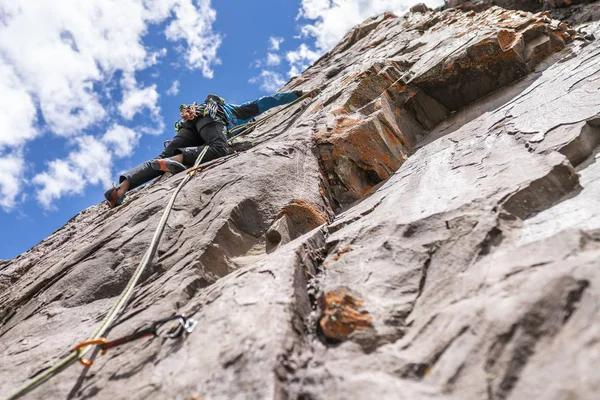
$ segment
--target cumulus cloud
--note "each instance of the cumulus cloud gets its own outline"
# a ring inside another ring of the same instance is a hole
[[[281,58],[278,54],[272,53],[268,53],[267,56],[266,65],[269,66],[278,66],[281,62]]]
[[[0,59],[0,151],[5,147],[14,147],[34,138],[39,134],[38,130],[34,129],[34,124],[37,120],[36,109],[32,96],[20,87],[20,81],[15,72],[13,67],[4,63],[1,57]]]
[[[310,49],[307,45],[303,43],[299,46],[297,50],[288,52],[286,55],[286,58],[289,63],[290,67],[290,71],[288,73],[290,77],[298,75],[305,69],[307,68],[320,57],[320,53]]]
[[[250,79],[249,82],[255,84],[259,84],[261,89],[266,92],[273,93],[279,90],[286,82],[281,74],[276,72],[267,70],[263,70],[260,75],[257,76]]]
[[[407,11],[409,7],[415,4],[415,0],[336,0],[332,1],[312,0],[302,0],[298,18],[311,21],[301,26],[301,34],[306,37],[314,37],[316,41],[316,46],[321,52],[330,51],[352,27],[375,15],[388,11],[393,12],[400,15]],[[431,7],[436,7],[443,4],[443,0],[426,0],[422,2]]]
[[[390,11],[400,15],[407,11],[409,7],[415,4],[415,0],[335,0],[331,1],[315,0],[302,0],[297,19],[300,23],[300,38],[313,38],[315,42],[315,49],[310,49],[304,42],[297,50],[288,52],[286,56],[290,64],[289,76],[294,76],[300,73],[316,60],[319,56],[332,49],[352,27],[375,15]],[[431,7],[436,7],[443,4],[443,0],[425,0],[424,3]]]
[[[20,153],[16,152],[0,157],[0,206],[3,210],[8,211],[12,210],[15,206],[17,197],[22,192],[21,188],[25,167],[24,159]]]
[[[285,42],[284,41],[284,39],[280,37],[269,37],[269,50],[274,51],[279,51],[281,43]]]
[[[45,209],[52,209],[52,202],[65,195],[82,194],[87,184],[102,184],[109,187],[111,180],[111,167],[112,156],[107,146],[92,136],[83,136],[75,139],[76,150],[70,153],[66,159],[56,159],[48,162],[48,170],[33,177],[33,183],[39,187],[36,198]]]
[[[3,23],[0,27],[0,52],[3,56],[3,60],[17,72],[20,79],[12,85],[21,89],[15,94],[23,98],[27,96],[35,98],[51,130],[58,134],[75,134],[106,117],[106,110],[101,106],[100,95],[94,88],[94,82],[105,82],[118,70],[129,72],[142,70],[156,63],[165,53],[165,49],[152,50],[145,47],[141,39],[147,32],[149,23],[158,23],[176,15],[164,31],[167,39],[181,43],[187,68],[201,69],[205,77],[212,77],[212,66],[220,62],[215,54],[221,42],[219,35],[212,32],[212,24],[217,17],[208,0],[200,0],[197,8],[191,0],[156,0],[152,1],[130,0],[119,1],[118,6],[101,0],[48,2],[43,0],[35,0],[24,6],[17,2],[6,2],[2,5]]]
[[[180,82],[177,80],[175,80],[167,91],[167,95],[172,96],[176,96],[179,92]]]
[[[197,6],[190,0],[181,0],[179,1],[173,1],[174,5],[172,8],[176,17],[174,21],[169,24],[165,30],[166,36],[169,40],[175,41],[182,40],[187,44],[186,50],[184,52],[186,61],[189,68],[196,69],[201,69],[204,76],[211,79],[213,75],[212,64],[221,64],[217,56],[217,50],[220,45],[222,40],[220,35],[213,33],[212,28],[212,24],[216,19],[216,12],[212,9],[210,0],[196,0]]]
[[[269,37],[269,42],[267,58],[265,59],[257,59],[253,61],[250,65],[254,68],[261,68],[266,65],[266,66],[273,67],[277,66],[281,64],[281,56],[277,52],[280,48],[280,44],[284,42],[284,38],[274,37]]]
[[[137,145],[140,135],[139,133],[129,128],[119,125],[114,125],[102,136],[102,142],[110,148],[116,157],[120,158],[129,156]]]
[[[120,113],[125,119],[130,120],[138,113],[140,113],[147,108],[155,119],[159,118],[160,108],[157,104],[159,96],[156,85],[152,85],[147,87],[140,87],[132,74],[124,74],[121,84],[123,91],[123,99],[118,108]]]
[[[209,0],[122,0],[117,3],[100,0],[64,0],[57,2],[38,0],[19,2],[1,0],[0,6],[0,154],[20,154],[25,147],[43,133],[69,137],[80,149],[65,159],[47,162],[48,170],[36,176],[35,182],[42,190],[37,198],[46,206],[61,193],[81,193],[74,189],[48,189],[52,178],[63,177],[67,181],[81,171],[74,160],[81,153],[80,142],[94,140],[104,146],[101,137],[81,136],[97,130],[118,116],[131,120],[137,113],[150,114],[152,125],[138,132],[159,133],[164,126],[157,103],[159,99],[156,85],[136,83],[135,74],[161,62],[166,54],[166,49],[149,47],[143,41],[151,26],[165,26],[163,33],[180,53],[180,67],[198,70],[207,78],[213,77],[213,67],[221,62],[216,55],[222,39],[212,28],[216,15]],[[25,180],[23,174],[12,174],[10,182]],[[3,178],[2,189],[9,187],[8,178]],[[123,78],[115,82],[116,73],[123,73]],[[100,182],[99,178],[85,182]]]

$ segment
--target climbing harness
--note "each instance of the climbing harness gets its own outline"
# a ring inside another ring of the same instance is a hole
[[[139,330],[134,333],[109,342],[106,338],[101,338],[82,342],[75,346],[72,351],[74,352],[85,346],[94,345],[98,345],[101,350],[101,354],[105,355],[108,349],[146,337],[153,337],[173,339],[178,339],[185,333],[190,334],[194,329],[198,321],[188,318],[183,315],[175,315],[156,321],[145,329]],[[91,366],[94,362],[80,357],[79,362],[83,365],[87,367]],[[173,326],[169,323],[173,321],[177,321],[178,325]]]
[[[203,104],[199,105],[195,102],[191,104],[180,104],[180,119],[175,122],[175,131],[178,132],[186,121],[192,121],[199,116],[209,116],[214,120],[220,121],[226,124],[227,118],[221,106],[225,103],[224,99],[218,96],[212,94],[207,96]]]
[[[54,365],[36,376],[11,395],[7,400],[15,400],[35,389],[79,360],[84,365],[89,366],[93,363],[83,357],[93,346],[99,346],[104,351],[111,347],[145,336],[154,335],[154,331],[146,331],[143,336],[139,336],[143,331],[109,342],[103,336],[123,310],[130,299],[137,283],[145,269],[152,259],[158,247],[158,243],[164,231],[169,216],[177,196],[181,190],[198,171],[224,162],[228,159],[237,156],[237,152],[227,157],[222,161],[214,160],[214,164],[208,163],[199,167],[208,149],[206,145],[197,158],[193,166],[186,174],[174,191],[164,211],[146,252],[119,298],[104,318],[99,327],[92,333],[88,339],[75,346],[68,355],[64,357]],[[305,94],[286,106],[265,117],[250,123],[238,125],[234,130],[239,133],[245,134],[263,125],[272,117],[305,99],[320,92],[319,88]],[[155,322],[158,326],[153,325],[157,333],[160,332],[161,323],[166,323],[178,318],[184,331],[190,333],[195,325],[195,321],[181,316],[175,316],[168,319]],[[228,141],[229,144],[237,136],[233,135]]]

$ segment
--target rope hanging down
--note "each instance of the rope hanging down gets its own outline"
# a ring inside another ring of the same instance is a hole
[[[154,256],[176,198],[180,191],[195,174],[197,170],[207,166],[199,166],[208,149],[207,145],[197,158],[192,168],[187,172],[185,177],[176,188],[165,209],[146,252],[119,298],[105,317],[100,325],[87,340],[77,346],[66,356],[53,366],[35,377],[12,394],[7,400],[15,400],[30,392],[67,368],[78,360],[84,364],[89,362],[82,357],[95,345],[108,346],[108,342],[103,336],[121,312],[129,300],[137,283],[145,269]],[[234,136],[227,141],[231,143],[237,136],[247,134],[252,130],[261,126],[269,119],[305,99],[319,93],[319,88],[305,94],[286,106],[267,116],[251,123],[243,124],[233,128],[231,132]]]
[[[121,295],[99,326],[85,342],[91,342],[100,340],[104,334],[120,313],[132,295],[134,288],[142,274],[152,258],[158,246],[158,242],[162,234],[176,198],[178,194],[185,185],[193,176],[195,171],[188,173],[175,190],[168,203],[150,243],[150,245]],[[67,356],[62,359],[52,367],[37,376],[14,393],[6,400],[12,400],[17,399],[44,383],[80,359],[90,350],[93,345],[89,344],[81,347],[77,347]],[[201,162],[209,147],[205,147],[196,160],[194,167],[197,167]]]

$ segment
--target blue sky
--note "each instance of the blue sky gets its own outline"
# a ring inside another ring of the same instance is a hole
[[[300,73],[322,54],[332,48],[350,28],[370,16],[386,11],[402,14],[415,0],[265,0],[254,2],[243,0],[115,0],[62,0],[58,2],[0,0],[0,259],[9,259],[27,250],[59,228],[80,211],[103,200],[103,192],[117,180],[118,173],[160,153],[164,140],[171,138],[179,104],[200,101],[209,93],[216,93],[233,103],[246,101],[276,91],[292,76]],[[426,1],[430,7],[441,5],[442,0]]]

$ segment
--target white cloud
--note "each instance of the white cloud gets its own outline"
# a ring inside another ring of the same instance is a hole
[[[0,158],[0,206],[3,210],[8,211],[12,210],[16,204],[17,197],[22,191],[23,177],[25,170],[25,163],[21,153],[13,153]]]
[[[299,46],[297,50],[288,52],[286,55],[286,59],[288,60],[290,66],[290,70],[287,74],[291,77],[298,75],[307,68],[320,57],[320,53],[309,49],[307,45],[303,43]]]
[[[36,175],[33,179],[33,183],[41,188],[35,197],[45,209],[52,209],[52,202],[65,195],[82,194],[87,184],[102,184],[106,187],[110,186],[111,178],[112,155],[106,145],[92,136],[85,136],[74,139],[78,149],[73,152],[65,159],[57,159],[49,162],[47,171]]]
[[[272,53],[268,53],[267,58],[266,65],[269,66],[278,66],[281,62],[281,58],[278,54]]]
[[[200,70],[204,77],[212,78],[214,66],[220,63],[217,53],[222,38],[211,28],[217,16],[209,0],[124,0],[117,2],[98,0],[65,0],[50,2],[43,0],[16,1],[0,0],[0,151],[20,152],[43,133],[67,137],[77,137],[92,132],[113,121],[118,114],[129,120],[139,112],[150,114],[152,125],[138,129],[138,133],[160,133],[164,126],[157,103],[159,98],[156,85],[136,83],[135,74],[159,63],[167,53],[167,49],[147,46],[144,39],[150,28],[165,27],[163,34],[181,53],[181,67]],[[83,150],[79,149],[65,159],[47,162],[48,170],[36,176],[36,184],[43,190],[37,195],[41,202],[47,205],[63,193],[81,193],[74,189],[49,189],[52,178],[64,177],[67,181],[78,173],[76,158]],[[12,185],[7,178],[3,178],[2,191]],[[86,140],[94,140],[104,146],[99,137],[85,136]],[[120,71],[124,77],[116,83],[114,78]],[[22,181],[26,177],[12,174]],[[92,183],[101,180],[86,180]]]
[[[416,0],[334,0],[330,1],[316,0],[302,0],[298,15],[296,19],[304,22],[300,27],[300,38],[315,38],[315,48],[311,49],[304,43],[299,46],[297,50],[288,52],[286,56],[290,65],[289,77],[298,75],[315,61],[323,54],[333,48],[351,28],[370,17],[389,11],[400,15],[407,11],[410,6],[416,4]],[[444,4],[443,0],[425,0],[424,3],[431,7],[436,7]]]
[[[336,0],[332,1],[314,0],[302,0],[299,12],[299,19],[312,20],[312,22],[301,26],[301,32],[304,37],[315,37],[317,47],[321,54],[333,48],[352,27],[375,15],[390,11],[400,15],[407,11],[409,7],[418,2],[414,0]],[[443,0],[426,0],[422,2],[431,7],[436,7],[443,4]]]
[[[39,133],[33,126],[37,119],[36,112],[36,108],[31,95],[20,87],[20,81],[15,73],[14,68],[8,65],[4,64],[0,57],[0,151],[5,147],[9,146],[13,147],[21,144],[36,137]]]
[[[160,108],[157,104],[159,95],[156,89],[157,87],[155,84],[141,89],[136,82],[132,74],[125,74],[122,80],[123,96],[123,100],[118,108],[120,113],[125,119],[130,120],[138,113],[140,113],[145,109],[149,109],[154,119],[159,119]]]
[[[216,12],[212,9],[210,0],[197,0],[197,8],[191,0],[181,0],[173,7],[176,19],[168,25],[165,31],[167,38],[173,41],[184,40],[187,44],[187,48],[184,52],[188,67],[194,69],[201,69],[204,76],[208,78],[212,78],[213,74],[211,67],[214,64],[220,64],[220,60],[217,57],[217,50],[222,41],[221,36],[212,32],[212,24],[216,19]]]
[[[110,147],[115,156],[119,158],[130,156],[139,141],[140,134],[129,128],[119,125],[114,125],[102,136],[102,142]]]
[[[263,70],[260,75],[257,76],[250,79],[249,82],[255,84],[260,84],[260,88],[265,91],[271,93],[278,91],[286,82],[282,76],[278,73],[273,71]]]
[[[166,91],[167,95],[172,96],[176,96],[179,92],[180,82],[177,80],[175,80],[172,84],[170,88]]]
[[[270,45],[269,46],[269,50],[274,51],[279,51],[281,43],[285,42],[284,41],[284,39],[280,37],[269,37],[269,41]]]

